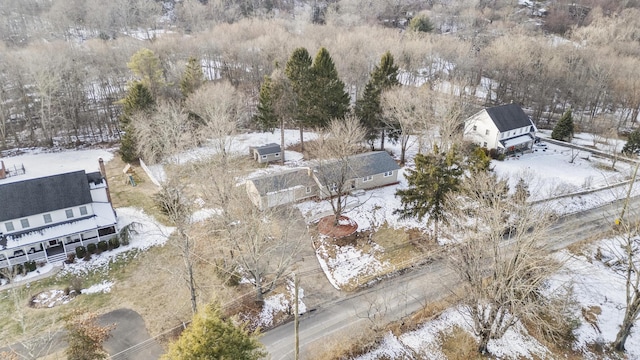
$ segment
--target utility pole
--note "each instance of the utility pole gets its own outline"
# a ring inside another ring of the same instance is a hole
[[[299,310],[298,287],[299,289],[298,279],[297,275],[294,272],[294,299],[295,303],[294,308],[294,322],[295,344],[295,360],[299,360]]]

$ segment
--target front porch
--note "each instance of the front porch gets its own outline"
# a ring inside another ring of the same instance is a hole
[[[101,241],[108,241],[117,235],[115,225],[70,235],[64,237],[52,239],[26,244],[4,249],[0,251],[0,269],[8,268],[31,261],[49,263],[55,263],[63,261],[67,259],[69,254],[76,254],[75,248],[81,245],[85,247],[92,243],[96,244]]]

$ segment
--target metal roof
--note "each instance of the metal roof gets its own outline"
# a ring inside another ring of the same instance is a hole
[[[0,221],[6,221],[81,205],[91,203],[92,201],[89,185],[89,179],[83,170],[74,172],[4,184],[0,184]]]
[[[524,112],[520,106],[516,104],[508,104],[506,105],[498,106],[485,109],[485,110],[491,118],[500,132],[504,132],[524,127],[534,125],[530,119]]]

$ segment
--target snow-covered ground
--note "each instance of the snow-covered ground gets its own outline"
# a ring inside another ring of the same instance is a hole
[[[512,186],[522,177],[529,181],[532,200],[597,188],[620,182],[630,177],[630,165],[618,162],[616,171],[606,170],[608,161],[582,152],[571,163],[572,153],[570,149],[549,144],[546,151],[539,150],[515,159],[492,163],[497,174],[508,178]],[[587,323],[583,324],[578,331],[578,347],[601,338],[608,342],[615,333],[615,325],[622,306],[619,301],[619,280],[606,274],[607,266],[576,257],[565,272],[558,274],[558,281],[568,278],[575,280],[578,302],[584,306],[600,306],[603,315],[598,318],[600,333]],[[346,215],[356,222],[359,230],[376,229],[385,224],[395,228],[412,228],[425,229],[425,223],[414,220],[400,220],[392,212],[400,206],[400,200],[395,195],[396,190],[407,186],[403,169],[400,173],[398,185],[368,191],[351,199]],[[2,158],[7,166],[25,166],[27,173],[0,182],[16,181],[75,170],[98,171],[98,157],[108,161],[114,156],[112,151],[96,150],[67,151],[51,153],[32,151],[22,155]],[[134,249],[144,250],[149,247],[163,244],[173,229],[162,226],[138,209],[118,208],[119,227],[135,221],[141,224],[138,235],[134,236],[131,244],[93,257],[89,262],[79,261],[71,265],[66,265],[63,271],[82,274],[95,269],[103,269],[121,253]],[[344,246],[336,252],[333,261],[320,261],[334,287],[339,287],[383,266],[375,257],[361,253],[357,248]],[[434,345],[431,334],[454,324],[465,325],[464,316],[453,309],[423,327],[422,333],[406,334],[398,338],[388,337],[385,341],[392,349],[406,349],[425,351]],[[505,343],[493,342],[491,352],[505,354],[503,358],[540,356],[547,351],[516,327]],[[604,204],[626,194],[627,186],[616,189],[554,200],[553,207],[565,213],[578,211]],[[248,154],[248,147],[272,142],[279,143],[279,132],[243,134],[235,139],[232,149],[239,154]],[[290,297],[280,294],[266,299],[262,325],[267,326],[274,313],[288,309],[291,304]],[[297,205],[310,223],[331,212],[328,202],[308,201]],[[215,151],[210,148],[201,148],[180,156],[181,160],[188,161],[208,156]],[[286,151],[288,162],[285,167],[303,166],[304,162],[300,154]],[[640,342],[636,336],[629,340],[629,354],[640,358]],[[83,292],[104,291],[118,285],[108,282],[91,287]],[[193,216],[193,221],[199,221],[213,214],[216,210],[202,209]],[[297,130],[286,131],[287,144],[297,143],[299,134]],[[281,165],[272,165],[256,172],[252,176],[281,169]],[[388,144],[388,149],[395,154],[401,153],[397,145]],[[38,269],[41,274],[51,270],[52,266],[48,265]],[[417,150],[413,146],[407,153],[411,159]],[[579,135],[579,141],[589,142],[588,135]],[[426,344],[418,344],[416,338],[425,338]],[[304,137],[311,140],[315,135],[308,133]],[[640,193],[637,186],[633,194]],[[22,281],[28,281],[29,274]],[[375,251],[385,251],[382,247]]]
[[[581,323],[574,332],[576,338],[574,349],[582,354],[584,359],[607,359],[601,354],[593,353],[591,345],[596,344],[607,345],[614,341],[617,332],[624,316],[625,302],[625,282],[620,270],[616,268],[616,262],[621,258],[618,238],[600,240],[584,251],[584,255],[575,255],[563,250],[556,256],[565,262],[563,268],[550,280],[549,291],[572,286],[574,299],[577,303],[574,315]],[[441,351],[440,335],[450,333],[455,326],[467,331],[472,336],[471,321],[461,308],[450,308],[434,319],[422,325],[416,330],[397,336],[387,334],[379,346],[356,360],[371,360],[383,358],[396,359],[447,359]],[[510,329],[502,339],[489,341],[489,350],[497,359],[519,359],[552,358],[549,350],[529,335],[524,327],[519,324]],[[640,332],[632,330],[631,334],[626,343],[626,359],[640,359]],[[594,318],[590,320],[585,319],[583,312],[587,312]]]

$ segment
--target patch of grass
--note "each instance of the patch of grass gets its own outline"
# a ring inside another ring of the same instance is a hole
[[[358,329],[349,330],[342,331],[322,339],[321,341],[310,344],[304,351],[301,351],[301,358],[312,360],[327,360],[350,359],[355,357],[364,353],[376,345],[377,341],[381,339],[381,335],[376,333],[367,326],[362,326]]]
[[[441,350],[445,355],[448,360],[450,360],[483,359],[478,353],[478,344],[474,337],[468,332],[456,324],[450,330],[438,332],[438,340],[441,345]]]

